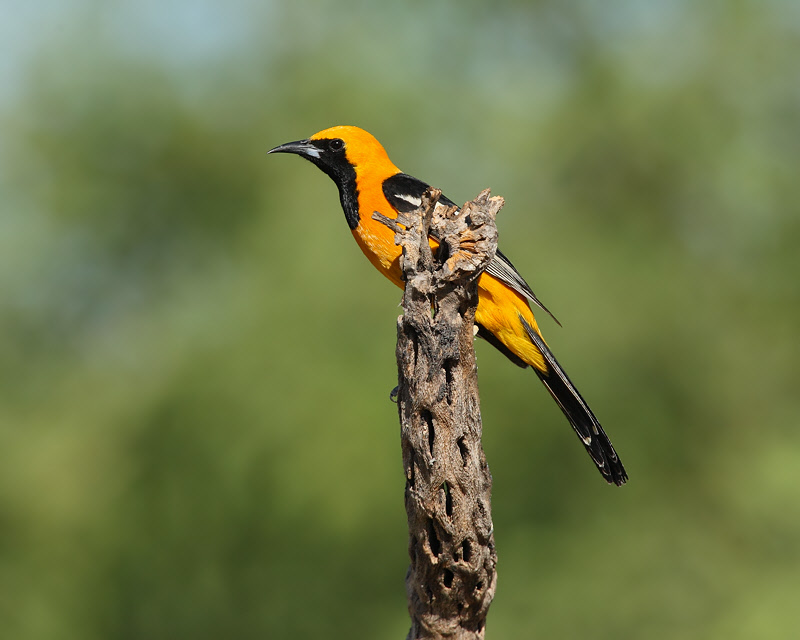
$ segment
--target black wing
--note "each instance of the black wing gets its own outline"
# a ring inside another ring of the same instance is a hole
[[[407,213],[417,208],[421,203],[421,198],[429,185],[409,175],[402,173],[398,173],[385,180],[382,186],[384,194],[391,205],[398,211],[402,213]],[[438,201],[447,206],[458,206],[443,194]]]
[[[407,213],[417,208],[421,202],[421,197],[429,185],[418,179],[403,173],[398,173],[384,181],[383,186],[384,195],[392,206],[401,213]],[[531,288],[518,272],[510,261],[504,254],[497,250],[495,257],[486,268],[486,272],[503,282],[547,313],[560,326],[562,325],[549,310],[537,297]],[[452,200],[442,195],[439,201],[443,204],[449,206],[457,206]]]

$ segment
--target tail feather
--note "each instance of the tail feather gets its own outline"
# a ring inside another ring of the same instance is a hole
[[[562,410],[606,481],[621,486],[627,481],[627,474],[612,444],[594,415],[539,334],[520,316],[522,322],[530,338],[543,355],[548,369],[546,373],[535,369],[538,376]]]

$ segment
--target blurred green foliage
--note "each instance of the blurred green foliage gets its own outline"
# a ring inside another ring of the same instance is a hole
[[[800,622],[800,288],[800,76],[800,11],[790,2],[521,2],[368,3],[364,2],[46,2],[6,5],[3,35],[17,34],[0,70],[0,128],[0,618],[4,638],[27,639],[396,638],[405,636],[406,528],[396,412],[387,395],[395,383],[394,338],[399,293],[370,268],[349,236],[332,183],[309,164],[264,154],[268,148],[335,124],[359,124],[382,140],[397,164],[463,202],[488,186],[508,200],[500,219],[501,245],[565,327],[542,321],[549,342],[600,416],[630,471],[628,487],[606,487],[536,378],[478,344],[486,450],[493,472],[500,587],[488,621],[490,638],[792,638]]]

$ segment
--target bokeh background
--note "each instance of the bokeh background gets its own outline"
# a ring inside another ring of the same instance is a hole
[[[546,337],[605,425],[629,469],[630,483],[620,490],[604,484],[544,388],[485,344],[478,344],[486,450],[492,470],[500,582],[487,629],[490,638],[777,639],[795,637],[800,623],[800,177],[800,4],[786,0],[409,2],[204,0],[2,0],[0,11],[0,626],[8,639],[402,638],[405,634],[406,531],[397,415],[387,396],[395,383],[394,340],[400,294],[371,268],[350,238],[333,184],[307,162],[265,151],[334,124],[359,124],[382,140],[396,164],[465,202],[487,186],[508,200],[499,220],[502,247],[565,326],[541,319]]]

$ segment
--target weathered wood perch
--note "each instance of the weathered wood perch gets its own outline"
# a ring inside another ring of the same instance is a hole
[[[398,395],[403,461],[406,476],[405,503],[408,517],[410,566],[406,580],[411,626],[407,640],[447,638],[462,640],[484,638],[486,616],[496,588],[496,560],[490,502],[492,480],[481,443],[482,428],[473,340],[478,278],[495,254],[497,242],[495,216],[504,203],[501,197],[490,198],[488,189],[459,210],[439,204],[440,191],[428,188],[418,209],[392,220],[376,212],[373,217],[392,228],[403,251],[400,264],[406,282],[402,315],[398,320],[397,356],[399,376]],[[432,251],[427,237],[439,238],[442,246]]]

